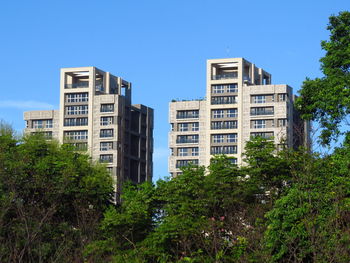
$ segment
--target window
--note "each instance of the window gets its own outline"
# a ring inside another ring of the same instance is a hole
[[[75,149],[77,151],[86,151],[87,149],[87,143],[85,142],[82,142],[78,143],[70,143],[70,145],[72,145]]]
[[[224,135],[222,134],[214,134],[216,135],[212,135],[212,142],[215,143],[223,143],[224,141]]]
[[[181,156],[188,156],[188,148],[178,148],[178,155]]]
[[[88,102],[88,93],[69,93],[65,95],[66,99],[67,104],[68,103],[81,102]]]
[[[229,134],[213,134],[212,137],[212,142],[215,143],[236,143],[237,141],[237,134],[235,133],[231,133]]]
[[[238,115],[238,110],[236,109],[228,109],[226,113],[226,116],[229,118],[236,118]]]
[[[237,154],[237,146],[212,146],[211,149],[211,154]]]
[[[65,107],[66,113],[66,115],[79,115],[88,114],[88,105],[82,105],[78,106],[69,106]]]
[[[100,124],[101,126],[105,126],[109,125],[114,124],[114,117],[112,116],[109,116],[105,117],[101,117],[100,120]]]
[[[252,103],[266,103],[266,96],[264,95],[254,95],[256,96],[252,96]]]
[[[199,131],[199,123],[197,122],[193,123],[192,124],[192,131]]]
[[[232,84],[228,84],[218,85],[212,85],[212,93],[214,94],[231,93],[237,93],[238,91],[238,84],[236,83]]]
[[[251,137],[261,137],[267,139],[272,139],[274,135],[274,133],[272,132],[252,132],[250,133]]]
[[[274,108],[272,107],[252,107],[250,111],[250,115],[252,116],[263,115],[273,115],[274,113]]]
[[[101,104],[100,111],[101,112],[113,112],[114,110],[114,104]]]
[[[224,154],[237,154],[237,146],[223,146],[223,150]]]
[[[212,122],[211,123],[211,129],[215,130],[218,129],[237,129],[237,121],[214,121]]]
[[[262,128],[266,128],[266,121],[264,120],[253,120],[252,123],[252,128],[258,129]]]
[[[42,131],[40,132],[33,132],[30,134],[39,134],[43,135],[44,138],[48,140],[52,139],[53,135],[52,137],[52,131]]]
[[[230,143],[236,143],[237,141],[237,134],[227,134],[227,142]]]
[[[238,91],[238,84],[236,83],[234,84],[228,84],[227,87],[227,93],[237,93]]]
[[[100,142],[100,151],[104,151],[113,150],[113,142]]]
[[[45,128],[53,128],[53,120],[51,119],[47,119],[46,122]]]
[[[88,118],[65,118],[64,121],[64,126],[84,126],[88,125]]]
[[[278,119],[278,127],[286,127],[287,125],[287,119]]]
[[[199,148],[198,147],[195,147],[191,148],[191,155],[194,156],[198,156],[199,154]]]
[[[215,122],[211,122],[211,129],[222,129],[222,122],[218,121],[213,121]]]
[[[65,139],[70,140],[87,140],[88,138],[88,131],[84,130],[82,131],[65,131],[64,134]]]
[[[101,154],[100,157],[100,162],[106,163],[104,162],[111,163],[113,162],[113,154]]]
[[[188,123],[179,123],[178,125],[180,133],[181,132],[188,131],[188,125],[189,127]]]
[[[211,97],[211,103],[212,105],[223,104],[233,104],[237,103],[237,96],[218,96],[214,97]]]
[[[238,125],[238,122],[236,121],[224,121],[223,124],[226,130],[227,129],[237,129]]]
[[[198,143],[199,139],[199,136],[197,135],[178,135],[177,138],[176,142],[179,143]]]
[[[82,80],[78,80],[77,82],[69,84],[65,84],[65,89],[78,88],[87,88],[89,86],[89,82],[87,81]]]
[[[213,146],[212,148],[211,146],[211,154],[220,154],[221,152],[221,147],[217,146]]]
[[[224,110],[212,110],[212,114],[213,118],[224,118]]]
[[[283,94],[278,94],[278,101],[282,102],[287,100],[287,94],[285,93],[281,93]]]
[[[113,129],[101,129],[100,132],[100,138],[113,137]]]
[[[194,165],[198,165],[199,161],[198,159],[194,159],[192,160],[177,160],[176,164],[176,168],[179,168],[187,166],[191,164]]]
[[[34,129],[42,129],[43,127],[43,120],[33,120],[32,123]]]
[[[224,85],[212,85],[212,93],[217,94],[223,93],[225,92],[224,89],[225,91]]]
[[[195,118],[199,118],[199,110],[186,110],[182,111],[177,111],[177,115],[176,118],[178,119]]]

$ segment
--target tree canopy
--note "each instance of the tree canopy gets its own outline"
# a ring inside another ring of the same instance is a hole
[[[59,146],[57,142],[49,142],[39,135],[26,137],[17,140],[7,125],[1,125],[0,134],[0,262],[73,262],[82,259],[82,248],[95,237],[97,227],[104,211],[110,203],[113,191],[111,178],[104,167],[92,164],[88,156],[74,152],[72,148],[66,145]]]
[[[349,120],[350,110],[350,12],[344,11],[336,15],[330,16],[329,20],[329,24],[327,28],[330,32],[330,39],[327,41],[321,41],[321,48],[326,51],[325,56],[320,59],[321,69],[324,76],[320,78],[311,79],[307,78],[304,82],[300,93],[300,97],[297,101],[298,110],[302,113],[302,117],[306,119],[318,121],[322,129],[320,139],[323,144],[328,144],[342,133],[349,134],[350,118]],[[341,125],[348,126],[344,132],[341,128]]]

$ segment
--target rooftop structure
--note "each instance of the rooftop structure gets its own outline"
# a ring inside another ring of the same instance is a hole
[[[225,154],[231,158],[232,162],[242,165],[244,148],[247,141],[256,136],[260,136],[274,141],[278,147],[297,147],[302,144],[309,145],[309,125],[301,120],[294,108],[294,98],[291,87],[285,84],[271,85],[271,75],[261,68],[257,67],[243,58],[228,58],[207,60],[207,77],[206,100],[190,101],[171,101],[169,109],[169,119],[171,126],[171,130],[169,134],[169,145],[171,152],[169,159],[169,171],[173,177],[182,172],[180,168],[189,164],[189,163],[208,166],[212,157],[218,154]]]
[[[49,138],[57,139],[60,143],[68,143],[74,145],[76,149],[88,153],[93,160],[105,163],[114,180],[115,190],[117,200],[123,181],[130,180],[136,183],[151,181],[153,169],[152,163],[153,143],[153,109],[142,105],[131,105],[131,83],[95,67],[82,67],[78,68],[61,68],[60,89],[60,109],[52,111],[31,111],[23,113],[26,124],[25,133],[42,132]]]

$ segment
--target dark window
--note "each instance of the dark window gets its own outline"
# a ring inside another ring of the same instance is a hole
[[[273,115],[274,113],[274,108],[272,107],[252,107],[250,111],[250,115],[252,116],[261,115]]]
[[[113,129],[101,129],[100,132],[100,138],[111,137],[113,137]]]
[[[100,157],[100,162],[106,162],[110,163],[113,162],[113,154],[101,154]]]
[[[176,117],[177,119],[194,118],[199,118],[199,110],[187,110],[183,111],[177,111],[177,115]]]
[[[103,112],[113,112],[114,110],[114,104],[101,104],[101,106],[100,111]]]

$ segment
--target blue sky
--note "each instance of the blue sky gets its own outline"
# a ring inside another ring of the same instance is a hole
[[[59,104],[59,68],[66,67],[95,66],[127,80],[133,83],[133,104],[142,103],[155,109],[155,127],[154,180],[167,176],[167,160],[168,152],[167,143],[169,127],[168,120],[168,103],[172,98],[191,99],[205,96],[206,59],[229,57],[243,57],[272,74],[272,83],[277,84],[287,84],[293,87],[296,92],[305,78],[320,76],[318,59],[324,54],[320,47],[320,41],[328,38],[329,34],[326,28],[329,15],[350,9],[349,0],[290,1],[190,0],[89,1],[74,0],[46,1],[32,0],[34,1],[5,1],[0,4],[0,75],[1,79],[0,118],[13,125],[15,129],[21,131],[24,127],[23,110],[57,109]]]

